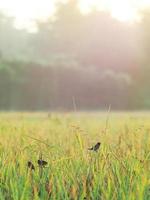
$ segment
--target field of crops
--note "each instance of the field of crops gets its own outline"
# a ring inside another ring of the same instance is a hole
[[[76,114],[68,113],[60,114],[56,113],[52,114],[42,113],[0,113],[0,200],[26,200],[39,199],[46,200],[50,199],[55,200],[80,200],[84,199],[89,200],[117,200],[146,200],[150,199],[150,113],[84,113]],[[101,143],[100,148],[96,151],[87,149],[98,143],[97,142]]]

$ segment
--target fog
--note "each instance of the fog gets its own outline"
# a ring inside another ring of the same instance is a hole
[[[1,12],[0,17],[0,109],[9,111],[14,110],[27,110],[70,111],[74,109],[74,103],[78,110],[102,110],[107,109],[110,104],[113,110],[145,110],[150,108],[150,94],[149,90],[150,84],[150,59],[149,55],[150,47],[150,9],[145,10],[140,13],[141,21],[132,23],[121,22],[114,18],[107,12],[97,11],[96,9],[85,15],[81,13],[75,1],[69,1],[69,3],[63,4],[57,4],[57,10],[54,16],[49,17],[46,21],[36,21],[37,32],[31,32],[25,29],[17,29],[14,25],[14,19],[5,15]]]

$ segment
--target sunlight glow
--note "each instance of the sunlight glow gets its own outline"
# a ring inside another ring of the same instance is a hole
[[[137,16],[137,10],[128,3],[130,2],[126,1],[122,2],[123,1],[119,1],[115,4],[112,4],[111,9],[112,16],[116,18],[121,21],[132,21],[136,20]]]
[[[99,10],[106,10],[110,12],[114,18],[116,18],[121,21],[132,21],[136,20],[137,16],[138,4],[134,5],[134,3],[133,1],[125,0],[90,0],[81,0],[80,3],[80,7],[82,12],[85,13],[89,12],[91,8],[95,8]],[[140,4],[140,1],[139,2]]]
[[[0,3],[0,9],[5,13],[16,18],[16,26],[19,27],[26,27],[31,28],[33,25],[33,20],[38,19],[45,19],[49,16],[53,14],[55,11],[55,3],[62,0],[1,0]],[[79,0],[79,6],[81,10],[83,13],[87,13],[92,9],[104,10],[109,11],[112,15],[114,17],[121,21],[127,21],[131,22],[137,19],[137,13],[138,9],[148,5],[150,5],[150,0]]]
[[[33,20],[38,19],[45,19],[49,16],[53,14],[55,10],[55,8],[54,4],[55,0],[15,0],[1,0],[0,3],[0,8],[2,11],[10,16],[14,16],[16,19],[16,26],[20,28],[26,27],[30,29],[33,25]]]

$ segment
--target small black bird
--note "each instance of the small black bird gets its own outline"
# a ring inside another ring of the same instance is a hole
[[[41,167],[43,167],[47,165],[48,163],[46,161],[42,160],[38,160],[38,165]]]
[[[35,168],[32,162],[30,161],[29,160],[27,164],[29,169],[34,170],[35,170]]]
[[[99,141],[96,145],[88,149],[89,150],[97,151],[100,147],[101,143]]]

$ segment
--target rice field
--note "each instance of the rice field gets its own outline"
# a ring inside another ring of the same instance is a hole
[[[0,200],[61,200],[146,200],[150,199],[150,113],[131,113],[126,113],[31,113],[0,113]],[[88,150],[99,141],[101,144],[99,150]]]

